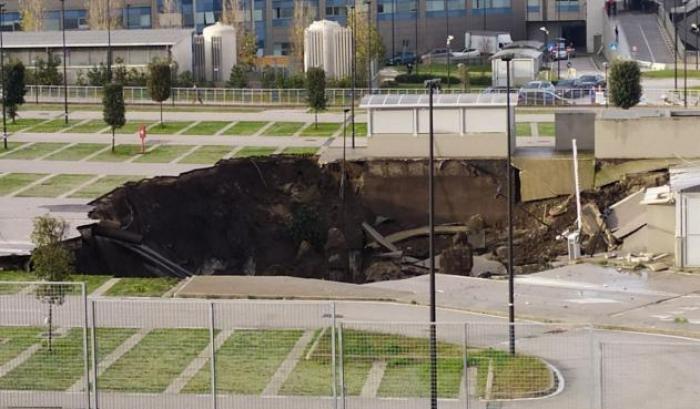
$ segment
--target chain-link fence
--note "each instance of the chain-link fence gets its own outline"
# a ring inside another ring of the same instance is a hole
[[[87,298],[82,283],[0,283],[0,408],[210,409],[227,408],[413,409],[429,407],[433,391],[441,408],[516,408],[605,409],[666,407],[669,391],[675,391],[673,408],[693,408],[700,395],[694,387],[696,361],[700,360],[700,343],[685,341],[662,343],[611,341],[609,333],[597,333],[587,326],[519,323],[515,327],[515,355],[509,354],[509,328],[505,320],[493,319],[463,322],[441,322],[433,325],[423,322],[355,321],[335,313],[335,303],[292,301]],[[391,311],[416,311],[414,306],[391,305]],[[355,308],[382,308],[377,304],[358,304]]]

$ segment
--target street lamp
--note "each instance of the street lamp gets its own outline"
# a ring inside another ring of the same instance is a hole
[[[684,67],[684,108],[688,108],[687,79],[687,50],[688,40],[687,35],[688,31],[686,25],[684,31],[683,37],[684,35],[684,47],[683,51],[684,53],[683,57]],[[684,5],[684,21],[687,25],[687,1]]]
[[[678,36],[678,32],[677,17],[671,14],[672,21],[674,29],[674,91],[678,91],[678,40],[679,42]],[[678,6],[678,1],[676,0],[674,6],[674,8]]]
[[[548,41],[549,31],[545,26],[541,26],[539,29],[544,34],[545,60],[545,64],[546,62],[548,69],[549,67],[549,54]]]
[[[346,108],[343,111],[344,115],[343,130],[343,148],[341,170],[342,171],[340,184],[341,186],[340,195],[342,202],[343,220],[343,224],[345,220],[345,193],[346,167],[346,141],[347,115],[350,109]]]
[[[372,81],[371,58],[371,11],[371,0],[364,0],[363,4],[367,5],[367,75],[368,73],[367,82],[368,94],[372,94]]]
[[[396,4],[396,0],[392,0],[392,18],[391,22],[392,36],[392,52],[391,57],[393,60],[396,56],[395,49],[395,22]]]
[[[697,21],[698,17],[698,12],[695,13],[696,19],[696,23],[692,23],[691,26],[691,30],[695,35],[696,57],[696,69],[697,71],[700,67],[699,68],[700,61],[700,49],[698,46],[698,40],[700,37],[700,26],[699,26]]]
[[[450,47],[451,41],[455,38],[451,35],[448,35],[447,38],[446,42],[447,50],[447,87],[449,90],[451,82],[450,73],[450,54],[451,52]]]
[[[603,66],[605,73],[605,91],[604,89],[605,97],[605,107],[608,108],[608,70],[609,66],[607,62],[603,62]]]
[[[2,82],[2,112],[3,134],[3,146],[6,151],[8,148],[8,140],[6,117],[6,97],[5,76],[4,53],[3,33],[4,13],[5,4],[0,2],[0,73],[0,79]]]
[[[61,4],[61,17],[62,39],[63,63],[63,74],[64,96],[64,116],[65,124],[68,124],[69,119],[68,114],[68,107],[67,84],[67,53],[66,49],[65,28],[65,0],[60,0]]]
[[[415,8],[411,10],[415,13],[415,26],[414,30],[415,38],[415,42],[414,46],[415,50],[414,55],[414,59],[415,73],[418,74],[419,59],[418,42],[418,29],[419,9],[419,5],[418,0],[415,0]]]
[[[429,92],[429,171],[428,190],[429,202],[428,207],[429,215],[429,252],[430,300],[430,338],[429,342],[430,362],[430,389],[431,409],[437,409],[437,348],[436,319],[435,252],[434,208],[434,142],[433,109],[433,98],[435,91],[440,89],[440,79],[425,80],[425,85]]]
[[[112,58],[111,35],[111,15],[110,0],[106,0],[107,6],[107,26],[108,48],[107,62],[108,74],[108,82],[111,82],[112,78]]]
[[[356,93],[355,95],[356,83],[356,61],[357,57],[356,46],[356,25],[357,15],[355,12],[355,6],[350,6],[352,13],[353,20],[352,37],[352,51],[353,57],[351,63],[352,76],[351,93],[351,133],[352,148],[355,149],[355,101]]]
[[[513,58],[512,54],[507,54],[500,58],[506,63],[506,78],[507,122],[507,190],[508,202],[507,207],[508,229],[508,264],[507,262],[508,273],[509,303],[508,301],[509,313],[509,348],[511,355],[515,355],[515,318],[514,295],[513,246],[513,199],[511,151],[512,150],[511,133],[511,115],[510,92],[510,64]]]

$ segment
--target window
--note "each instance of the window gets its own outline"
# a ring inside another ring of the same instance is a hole
[[[464,10],[466,9],[464,0],[448,0],[447,2],[449,11],[458,10]]]
[[[578,0],[556,0],[556,8],[558,12],[578,12],[579,10],[579,4]]]
[[[128,6],[122,9],[123,15],[123,20],[125,28],[130,29],[136,29],[151,28],[151,7],[130,7]]]
[[[291,48],[290,43],[288,42],[284,42],[280,43],[275,43],[273,47],[273,55],[280,56],[285,56],[289,55]]]
[[[66,30],[87,29],[89,28],[87,22],[87,10],[65,10],[65,18],[64,22]]]
[[[339,17],[346,16],[347,14],[347,7],[345,6],[327,6],[326,9],[326,16],[331,17]]]
[[[61,19],[61,15],[60,11],[49,11],[44,13],[43,17],[44,23],[44,29],[48,31],[61,30],[61,25],[60,23]]]
[[[19,12],[4,12],[2,22],[2,28],[1,26],[2,31],[17,31],[21,29],[21,20]]]
[[[427,0],[426,5],[426,11],[429,12],[444,11],[444,7],[445,3],[444,0]]]
[[[541,8],[540,4],[540,0],[528,0],[527,3],[527,8],[528,12],[535,13],[536,13],[540,12],[540,8]]]
[[[474,15],[493,14],[503,14],[512,12],[511,5],[511,0],[472,0],[472,12]]]

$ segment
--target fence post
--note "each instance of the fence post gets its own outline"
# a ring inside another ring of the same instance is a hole
[[[333,385],[332,389],[333,397],[333,408],[337,409],[337,384],[336,349],[336,305],[333,301],[331,305],[332,310],[332,314],[331,341],[332,342],[331,349],[331,364],[333,373],[332,374],[332,379]]]
[[[96,322],[96,303],[94,299],[91,302],[91,315],[92,319],[91,324],[91,357],[93,377],[92,382],[93,391],[95,408],[99,408],[98,383],[98,377],[97,354],[98,354],[97,349],[98,348],[96,330],[97,327]]]
[[[338,327],[338,335],[340,370],[340,387],[342,403],[342,409],[346,409],[346,403],[345,398],[346,394],[345,387],[344,357],[344,353],[343,352],[344,348],[343,339],[343,323],[341,322]]]
[[[85,283],[81,281],[80,285],[81,291],[81,296],[83,307],[83,357],[84,365],[85,387],[86,400],[88,409],[91,409],[90,386],[89,368],[88,357],[88,310],[86,290]]]
[[[596,361],[597,361],[598,370],[597,383],[596,381],[598,387],[596,388],[599,394],[597,402],[598,409],[604,409],[605,407],[604,397],[605,393],[604,386],[604,370],[603,363],[604,365],[603,349],[603,345],[602,341],[597,341],[598,346],[597,350],[598,354]]]
[[[211,404],[212,409],[217,409],[217,399],[216,376],[216,348],[214,342],[215,342],[214,329],[215,318],[214,313],[214,303],[210,301],[209,306],[209,325],[210,351],[211,356],[210,359],[211,388],[212,400]]]
[[[468,366],[468,323],[464,323],[463,340],[463,360],[464,376],[465,404],[465,408],[469,409],[469,389]]]

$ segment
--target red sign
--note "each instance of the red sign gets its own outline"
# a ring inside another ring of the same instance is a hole
[[[147,134],[146,129],[146,127],[142,124],[139,129],[139,136],[142,140],[146,138]]]

